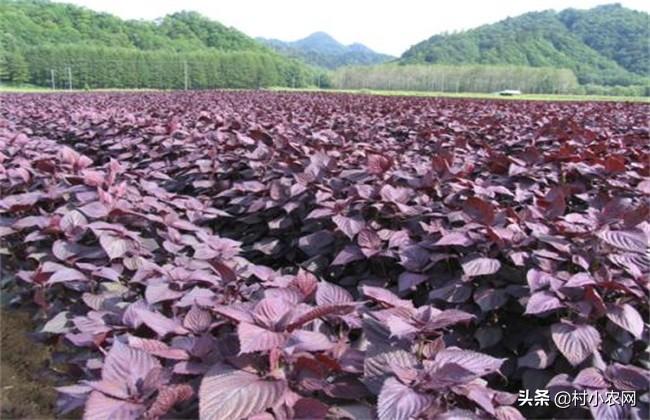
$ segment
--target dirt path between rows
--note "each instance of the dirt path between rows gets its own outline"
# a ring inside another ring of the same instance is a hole
[[[55,393],[49,381],[43,379],[40,373],[46,365],[50,355],[47,347],[32,341],[25,334],[32,331],[34,326],[27,311],[1,309],[0,314],[0,407],[0,419],[49,419],[54,418],[54,411]]]

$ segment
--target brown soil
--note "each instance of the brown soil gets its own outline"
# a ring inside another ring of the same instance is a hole
[[[34,330],[34,326],[27,312],[20,310],[4,310],[0,311],[0,328],[1,332],[0,345],[0,419],[49,419],[54,418],[54,410],[55,392],[50,381],[45,379],[40,373],[47,365],[49,358],[49,350],[46,346],[33,342],[25,334]]]

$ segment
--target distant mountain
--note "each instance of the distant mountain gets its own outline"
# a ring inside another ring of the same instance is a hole
[[[370,65],[383,63],[392,60],[394,57],[376,52],[364,45],[356,43],[347,46],[339,42],[325,32],[316,32],[304,38],[293,42],[288,42],[275,39],[257,38],[263,43],[281,53],[289,56],[299,58],[309,64],[332,69],[347,65]]]
[[[493,64],[559,67],[573,70],[581,84],[625,85],[646,83],[650,74],[650,51],[648,47],[650,36],[650,14],[625,8],[619,4],[597,6],[588,10],[567,9],[561,12],[549,11],[529,13],[458,33],[436,35],[410,48],[401,56],[400,63],[481,64]]]

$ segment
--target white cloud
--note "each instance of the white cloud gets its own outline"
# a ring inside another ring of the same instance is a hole
[[[533,0],[525,1],[509,0],[494,2],[475,0],[454,0],[450,2],[437,2],[426,0],[327,0],[322,1],[290,0],[186,0],[182,1],[166,0],[139,1],[127,0],[67,0],[66,2],[85,6],[94,10],[112,13],[122,18],[151,20],[176,11],[185,10],[197,11],[211,18],[238,29],[251,36],[259,36],[290,40],[298,39],[316,31],[325,31],[344,43],[360,42],[378,51],[399,55],[412,45],[440,32],[467,29],[531,11],[550,9],[560,10],[568,7],[587,8],[600,4],[612,3],[616,0]],[[623,0],[622,5],[635,9],[650,12],[650,2],[643,0]]]

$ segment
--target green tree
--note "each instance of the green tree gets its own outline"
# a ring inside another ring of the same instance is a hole
[[[27,62],[23,56],[23,55],[16,51],[12,51],[5,54],[5,58],[7,77],[8,81],[13,83],[20,84],[27,82],[29,79],[29,70]]]

